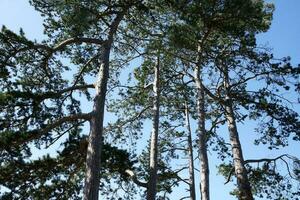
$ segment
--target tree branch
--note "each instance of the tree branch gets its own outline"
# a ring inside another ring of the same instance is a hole
[[[277,160],[281,160],[286,166],[288,173],[288,175],[292,178],[296,180],[299,180],[295,177],[294,177],[290,170],[290,168],[289,163],[283,158],[285,157],[294,161],[298,161],[299,163],[299,159],[293,156],[287,154],[283,154],[279,156],[274,158],[268,159],[270,158],[255,159],[245,160],[245,164],[250,163],[257,163],[264,162],[269,163],[274,162],[275,165]]]
[[[51,52],[53,52],[61,50],[67,46],[68,45],[76,43],[80,43],[95,44],[102,45],[106,42],[104,40],[93,38],[84,38],[72,37],[74,38],[70,38],[63,41],[58,44],[53,48],[52,47]],[[46,48],[49,50],[49,47]]]
[[[148,106],[146,107],[134,116],[131,118],[130,118],[125,121],[124,121],[120,124],[118,124],[114,126],[114,125],[107,128],[106,129],[105,131],[107,132],[112,130],[112,129],[116,128],[120,129],[127,124],[132,122],[140,118],[143,114],[145,112],[152,107],[150,106]]]
[[[92,113],[79,113],[81,114],[76,114],[68,116],[63,117],[57,120],[43,125],[46,127],[39,129],[31,130],[27,132],[18,131],[13,133],[16,136],[10,145],[21,145],[22,143],[26,143],[39,138],[44,135],[48,133],[54,129],[58,127],[64,123],[69,122],[80,120],[84,120],[86,121],[91,119]],[[21,137],[18,137],[18,133],[19,135]]]
[[[270,158],[254,159],[249,159],[244,161],[245,164],[252,163],[266,162],[269,163],[280,159],[287,156],[287,154],[282,154],[284,155],[281,155],[275,158]]]
[[[92,88],[96,87],[92,84],[88,84],[86,85],[80,85],[74,86],[76,85],[60,90],[56,91],[52,91],[41,93],[33,93],[29,91],[24,91],[26,92],[20,91],[16,91],[4,92],[5,95],[13,96],[15,98],[34,99],[32,100],[42,101],[46,99],[54,98],[58,98],[64,93],[76,90],[83,90],[88,88]]]
[[[128,169],[124,171],[130,176],[130,177],[133,181],[133,182],[139,186],[146,188],[148,187],[148,183],[142,182],[137,179],[136,175],[132,170]]]
[[[229,183],[229,182],[234,171],[234,167],[232,167],[226,181],[224,184],[225,186],[225,184]]]

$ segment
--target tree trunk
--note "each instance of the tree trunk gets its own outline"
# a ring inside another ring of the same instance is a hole
[[[200,67],[198,64],[195,69],[194,79],[196,84],[197,94],[197,110],[199,115],[198,120],[198,126],[199,148],[199,156],[201,168],[200,175],[200,182],[201,200],[209,200],[209,166],[207,153],[206,140],[207,140],[205,126],[205,108],[204,93],[204,89],[203,89],[200,77]]]
[[[229,135],[230,133],[230,141],[232,150],[234,165],[235,174],[237,179],[237,183],[239,192],[238,197],[241,200],[253,200],[253,194],[252,196],[251,186],[249,182],[246,169],[244,165],[244,161],[241,144],[240,145],[239,135],[237,129],[235,117],[234,113],[233,108],[232,100],[230,96],[229,85],[228,69],[224,66],[224,86],[226,90],[225,104],[225,112],[228,125]]]
[[[84,191],[84,200],[98,200],[99,187],[100,181],[100,170],[102,142],[103,132],[103,122],[104,116],[105,100],[107,87],[107,83],[109,75],[109,60],[110,48],[106,48],[103,57],[103,62],[100,68],[98,78],[96,85],[96,94],[94,100],[93,115],[90,121],[90,132],[88,140],[88,145],[86,163],[86,173]]]
[[[186,128],[188,132],[188,147],[189,165],[189,184],[190,200],[196,200],[195,186],[194,169],[194,164],[193,151],[192,136],[190,124],[189,115],[189,110],[187,101],[185,101],[185,112]]]
[[[157,62],[155,68],[154,78],[153,87],[154,96],[153,109],[153,129],[151,134],[150,153],[150,179],[148,183],[147,196],[147,200],[155,200],[156,195],[157,175],[157,171],[158,151],[158,141],[159,121],[159,99],[160,95],[159,78],[160,68],[159,57],[157,57]]]
[[[88,140],[88,144],[86,162],[86,167],[85,182],[83,196],[83,200],[98,200],[99,192],[100,179],[101,159],[102,142],[103,132],[103,126],[105,107],[105,103],[107,87],[107,84],[109,76],[109,64],[111,47],[113,42],[114,35],[125,13],[127,8],[123,10],[125,11],[119,13],[113,21],[110,27],[107,39],[103,46],[104,48],[101,60],[101,65],[99,71],[97,80],[95,86],[96,92],[94,100],[93,112],[90,122],[90,132]]]

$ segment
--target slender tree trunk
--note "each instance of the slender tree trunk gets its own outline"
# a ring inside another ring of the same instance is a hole
[[[96,94],[94,100],[93,115],[90,121],[90,134],[88,140],[88,145],[86,163],[86,172],[84,192],[84,200],[98,200],[99,187],[100,181],[100,172],[101,154],[102,144],[103,126],[105,99],[107,87],[107,83],[109,75],[109,60],[110,48],[106,48],[104,52],[103,57],[103,62],[100,68],[98,78],[96,85]]]
[[[160,90],[159,82],[160,66],[159,57],[157,57],[157,62],[155,68],[154,78],[153,87],[154,96],[153,109],[153,129],[151,134],[150,153],[150,179],[148,183],[147,196],[147,200],[155,200],[156,194],[157,176],[157,172],[158,152],[158,141],[159,121],[159,108],[160,102],[159,104]]]
[[[234,165],[235,175],[236,175],[239,192],[238,196],[240,200],[252,200],[254,199],[252,194],[251,187],[250,183],[249,182],[246,169],[244,165],[244,160],[238,132],[233,108],[232,100],[229,93],[229,83],[228,70],[225,66],[224,69],[224,86],[226,90],[226,98],[225,96],[226,103],[225,107],[226,117],[228,125],[228,128],[230,136],[230,141],[232,150]]]
[[[192,136],[190,124],[189,113],[189,109],[187,101],[185,101],[185,112],[186,128],[188,132],[188,147],[189,165],[189,186],[190,196],[190,200],[196,200],[195,186],[194,169],[194,164],[193,151]]]
[[[198,127],[199,147],[199,154],[201,170],[200,173],[200,182],[201,200],[208,200],[210,199],[209,194],[209,166],[207,153],[206,140],[205,119],[204,90],[203,90],[201,81],[199,77],[199,67],[195,67],[197,68],[195,74],[195,79],[197,91],[197,110],[199,115],[198,120]]]
[[[85,182],[83,196],[83,200],[98,200],[99,196],[100,175],[101,161],[101,157],[103,130],[103,126],[105,107],[105,103],[107,87],[107,84],[109,76],[109,64],[111,47],[113,42],[114,34],[116,33],[118,26],[124,15],[126,10],[123,12],[119,13],[111,24],[110,29],[108,34],[108,38],[103,45],[104,48],[101,60],[101,65],[99,71],[97,80],[95,86],[96,92],[94,100],[93,110],[93,114],[90,123],[90,132],[88,140],[88,144],[86,162],[86,167]]]
[[[201,171],[200,172],[200,188],[201,200],[209,200],[210,198],[209,185],[209,166],[207,152],[206,142],[207,140],[205,126],[205,95],[204,90],[202,85],[202,81],[200,78],[200,58],[201,48],[202,47],[198,46],[198,51],[197,66],[195,67],[194,74],[194,78],[196,86],[197,94],[197,111],[199,116],[198,119],[198,127],[199,149],[199,155]]]

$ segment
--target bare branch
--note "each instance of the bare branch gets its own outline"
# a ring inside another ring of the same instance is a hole
[[[128,119],[120,124],[118,124],[114,126],[109,127],[105,130],[106,132],[110,131],[115,128],[119,128],[120,129],[127,124],[132,122],[140,118],[144,112],[146,112],[149,108],[150,110],[151,106],[148,106],[146,107],[134,116],[133,117]]]
[[[53,52],[61,50],[67,46],[68,45],[76,43],[82,43],[95,44],[102,45],[106,42],[104,40],[93,38],[84,38],[72,37],[74,38],[70,38],[63,41],[58,44],[53,48],[52,47],[51,52]],[[49,47],[46,47],[47,50],[49,50]]]
[[[275,158],[270,158],[254,159],[249,159],[244,161],[245,164],[252,163],[266,162],[269,163],[275,161],[284,157],[288,155],[286,154],[282,154],[284,155],[281,155]]]
[[[178,200],[182,200],[190,198],[190,196],[186,196],[181,198]]]
[[[148,184],[144,182],[139,181],[136,176],[136,175],[132,170],[128,169],[124,171],[130,176],[134,183],[138,185],[139,186],[146,188],[148,187]]]
[[[275,158],[270,158],[272,159],[267,158],[257,159],[245,160],[245,164],[250,163],[255,163],[266,162],[267,164],[272,162],[274,163],[274,167],[276,166],[276,162],[277,160],[281,160],[286,166],[288,173],[290,177],[296,180],[299,180],[291,173],[289,164],[286,160],[285,158],[287,158],[294,161],[299,161],[299,159],[293,156],[287,154],[283,154]]]

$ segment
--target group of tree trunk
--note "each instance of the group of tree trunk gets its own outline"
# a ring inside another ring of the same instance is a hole
[[[172,192],[187,185],[188,196],[178,195],[178,199],[210,200],[210,178],[209,153],[211,149],[219,159],[218,172],[227,179],[226,183],[235,181],[232,195],[241,200],[251,200],[255,197],[273,199],[299,199],[300,163],[299,158],[286,154],[271,158],[262,158],[246,160],[240,140],[240,133],[247,137],[248,132],[239,133],[238,124],[250,121],[257,122],[257,146],[261,143],[270,149],[283,148],[291,142],[300,140],[300,126],[299,115],[289,104],[293,99],[281,95],[289,91],[295,96],[300,90],[299,78],[300,68],[291,65],[289,57],[278,59],[266,48],[256,43],[256,35],[269,29],[274,6],[261,0],[146,1],[140,0],[50,1],[30,0],[31,5],[44,17],[44,32],[48,39],[40,42],[28,40],[22,30],[17,34],[3,27],[0,34],[0,153],[0,185],[6,191],[0,194],[2,199],[76,199],[95,200],[100,199],[99,194],[108,199],[169,199]],[[30,158],[35,148],[42,149],[50,148],[57,143],[56,155],[46,155],[36,160]],[[228,134],[223,133],[227,124]],[[87,110],[92,103],[92,111]],[[89,134],[84,132],[89,126]],[[184,165],[184,157],[189,160]]]

